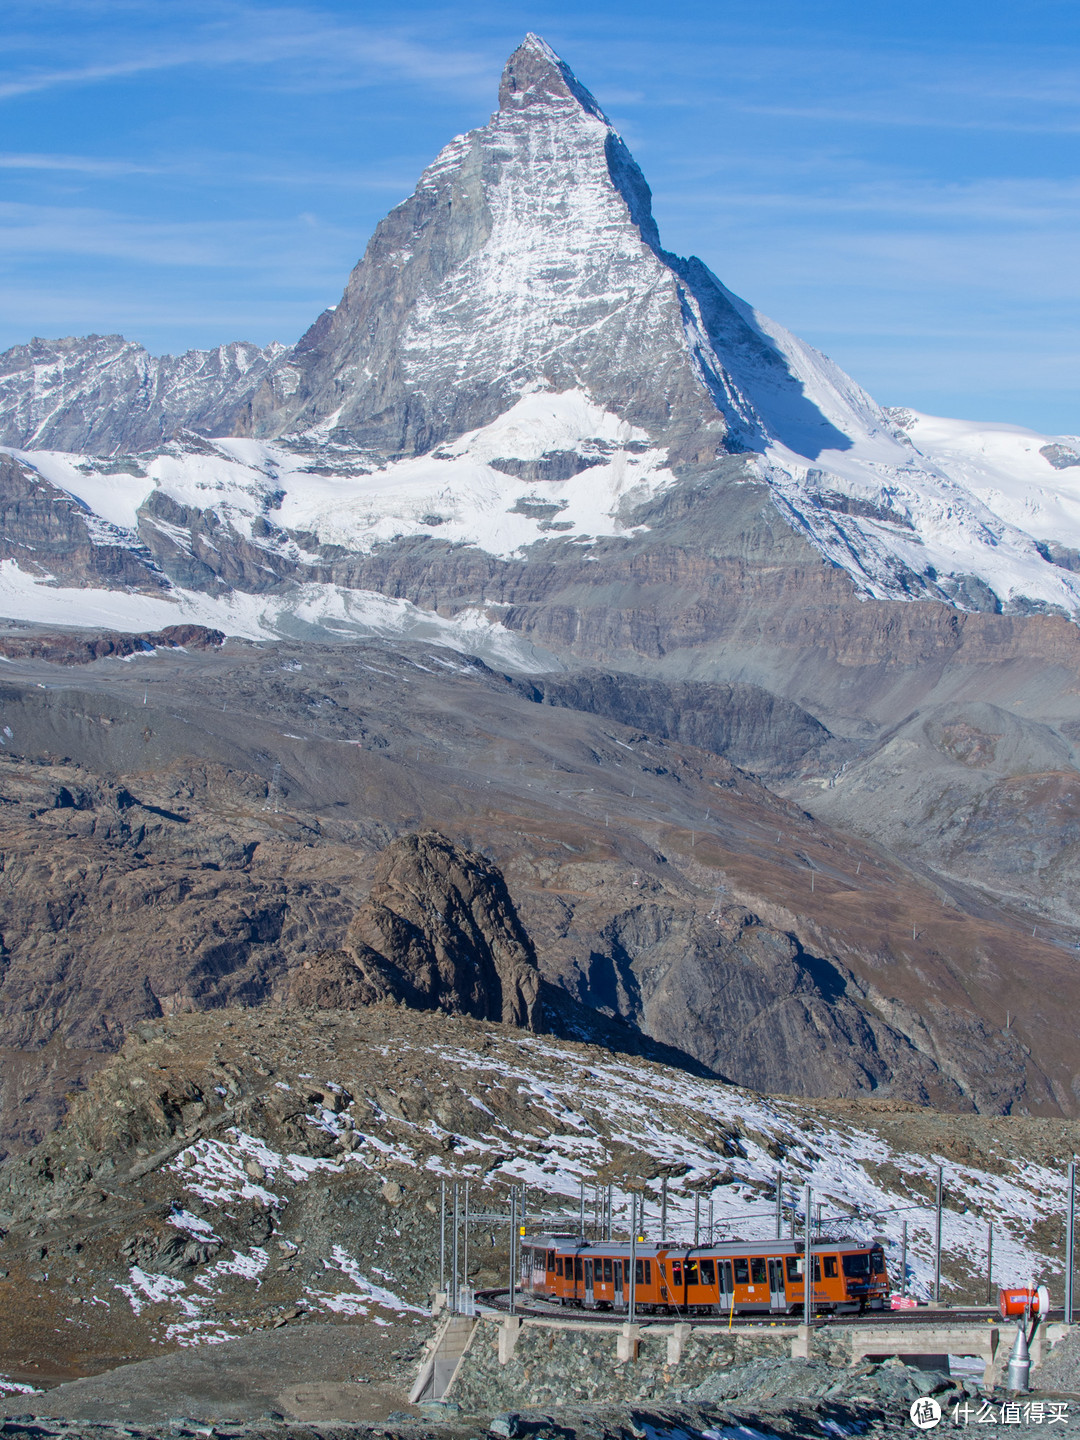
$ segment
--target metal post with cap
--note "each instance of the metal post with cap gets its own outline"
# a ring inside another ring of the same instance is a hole
[[[470,1182],[465,1180],[464,1189],[464,1208],[462,1232],[462,1255],[463,1267],[462,1282],[464,1287],[468,1290],[469,1278],[469,1229],[470,1207]]]
[[[458,1310],[459,1297],[459,1186],[455,1181],[453,1196],[453,1246],[452,1269],[453,1292],[451,1306],[451,1312],[456,1314]]]
[[[943,1192],[943,1167],[938,1164],[937,1169],[935,1204],[935,1262],[933,1296],[934,1303],[940,1303],[941,1273],[942,1200]]]
[[[510,1314],[514,1314],[516,1309],[515,1302],[517,1259],[518,1222],[517,1188],[512,1186],[510,1194],[510,1233],[508,1306]]]
[[[783,1169],[778,1168],[776,1174],[775,1203],[775,1237],[778,1239],[782,1238],[783,1208]]]
[[[1073,1323],[1074,1300],[1075,1216],[1076,1168],[1076,1161],[1072,1160],[1068,1168],[1068,1191],[1066,1221],[1065,1286],[1064,1307],[1064,1319],[1067,1326]]]
[[[440,1247],[439,1264],[440,1268],[439,1283],[439,1293],[445,1296],[446,1286],[446,1182],[443,1178],[440,1182]]]
[[[904,1219],[901,1225],[901,1254],[900,1277],[900,1294],[902,1298],[906,1295],[907,1277],[908,1231],[908,1221]]]
[[[637,1228],[637,1198],[635,1193],[631,1191],[631,1223],[628,1298],[628,1320],[631,1325],[635,1322],[636,1301]]]
[[[804,1191],[805,1221],[804,1276],[804,1307],[803,1322],[805,1326],[810,1326],[813,1310],[812,1301],[813,1269],[811,1248],[812,1244],[812,1224],[811,1220],[812,1194],[811,1187],[806,1185]]]

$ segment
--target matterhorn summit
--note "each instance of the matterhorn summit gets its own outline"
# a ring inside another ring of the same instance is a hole
[[[663,611],[709,580],[689,552],[797,562],[802,585],[817,566],[846,575],[846,594],[883,600],[938,599],[960,610],[1080,615],[1080,503],[1072,485],[1080,444],[1007,426],[975,426],[881,408],[831,361],[732,294],[699,258],[682,259],[663,249],[644,176],[596,100],[542,38],[529,34],[507,62],[490,122],[451,141],[422,175],[414,193],[379,224],[341,297],[292,347],[237,344],[160,359],[119,336],[33,340],[0,356],[0,472],[14,518],[0,548],[0,610],[15,617],[161,626],[181,616],[252,636],[350,630],[427,634],[520,664],[549,663],[569,645],[634,666],[691,646],[685,669],[711,673],[718,662],[709,602],[699,600],[700,622],[674,637],[650,601],[647,619],[615,627],[583,597],[581,575],[669,577]],[[109,594],[88,613],[85,591]]]
[[[254,434],[332,425],[337,435],[387,453],[421,453],[494,420],[523,395],[539,390],[557,394],[577,390],[664,443],[672,460],[707,460],[721,450],[759,447],[768,429],[754,402],[786,420],[790,440],[815,453],[827,444],[845,446],[845,437],[804,396],[800,378],[753,317],[698,260],[682,261],[662,250],[645,178],[597,102],[545,42],[531,34],[508,60],[499,88],[500,107],[487,126],[452,141],[423,175],[414,195],[379,225],[338,306],[321,317],[289,356],[287,399],[269,385],[255,398]]]

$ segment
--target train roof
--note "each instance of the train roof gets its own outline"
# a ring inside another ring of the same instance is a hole
[[[644,1241],[634,1246],[636,1255],[652,1257],[660,1255],[725,1258],[798,1255],[804,1254],[805,1246],[803,1239],[773,1238],[754,1241],[729,1241],[694,1246],[668,1242]],[[522,1236],[521,1245],[533,1248],[552,1249],[584,1254],[590,1252],[600,1255],[629,1256],[632,1250],[629,1242],[588,1241],[572,1234]],[[864,1241],[849,1237],[830,1238],[813,1237],[810,1252],[820,1254],[881,1248],[880,1240]]]
[[[562,1253],[570,1252],[578,1254],[594,1253],[599,1256],[630,1257],[632,1247],[629,1242],[583,1241],[577,1236],[540,1236],[523,1236],[520,1242],[522,1246],[545,1249],[554,1249]],[[633,1249],[636,1256],[650,1258],[662,1253],[669,1247],[646,1241],[638,1243]]]

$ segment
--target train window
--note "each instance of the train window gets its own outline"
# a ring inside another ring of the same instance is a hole
[[[838,1274],[837,1256],[826,1256],[824,1259],[824,1272],[826,1278],[836,1278]]]
[[[751,1274],[751,1283],[755,1284],[766,1282],[766,1260],[761,1257],[755,1257],[750,1260]]]
[[[555,1259],[555,1251],[547,1251],[546,1268],[549,1272],[554,1269]]]
[[[821,1280],[821,1265],[820,1258],[816,1256],[813,1259],[813,1282],[818,1284]]]
[[[786,1258],[787,1281],[792,1282],[796,1282],[802,1279],[802,1259],[793,1255],[789,1255]]]
[[[583,1279],[583,1258],[579,1256],[574,1259],[575,1280],[580,1281]]]
[[[644,1271],[642,1259],[637,1259],[635,1266],[635,1283],[639,1285],[644,1283]]]
[[[685,1283],[688,1285],[696,1285],[700,1283],[698,1269],[698,1261],[691,1259],[686,1262],[685,1269]]]
[[[672,1260],[672,1284],[680,1287],[683,1283],[682,1262],[678,1260]]]
[[[651,1260],[645,1260],[645,1284],[652,1284]]]
[[[849,1278],[861,1278],[868,1277],[870,1273],[870,1260],[869,1253],[859,1253],[847,1254],[843,1255],[843,1274]]]
[[[749,1265],[747,1260],[743,1258],[739,1258],[734,1261],[734,1276],[736,1284],[744,1284],[749,1283]]]
[[[882,1251],[876,1250],[871,1252],[871,1265],[872,1273],[876,1275],[880,1275],[885,1273],[885,1269],[884,1256]]]
[[[718,1264],[720,1287],[720,1291],[731,1294],[733,1291],[732,1266],[730,1261],[726,1260],[721,1260]]]
[[[563,1258],[560,1256],[556,1256],[555,1265],[555,1272],[558,1277],[563,1277]]]
[[[712,1259],[704,1258],[700,1261],[700,1272],[701,1278],[700,1283],[704,1285],[711,1286],[715,1283],[716,1278],[714,1261]]]

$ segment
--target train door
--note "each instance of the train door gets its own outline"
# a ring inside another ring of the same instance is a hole
[[[732,1310],[734,1289],[733,1284],[732,1264],[730,1260],[718,1259],[716,1267],[717,1271],[717,1299],[716,1310],[718,1314],[727,1314]]]
[[[770,1304],[770,1311],[786,1313],[788,1305],[784,1277],[784,1262],[782,1258],[768,1258],[768,1273]]]
[[[623,1276],[623,1262],[617,1259],[614,1263],[614,1278],[613,1282],[614,1292],[614,1308],[618,1310],[625,1308]]]
[[[593,1273],[594,1263],[592,1259],[586,1258],[584,1262],[584,1303],[587,1308],[595,1308],[595,1297]]]

